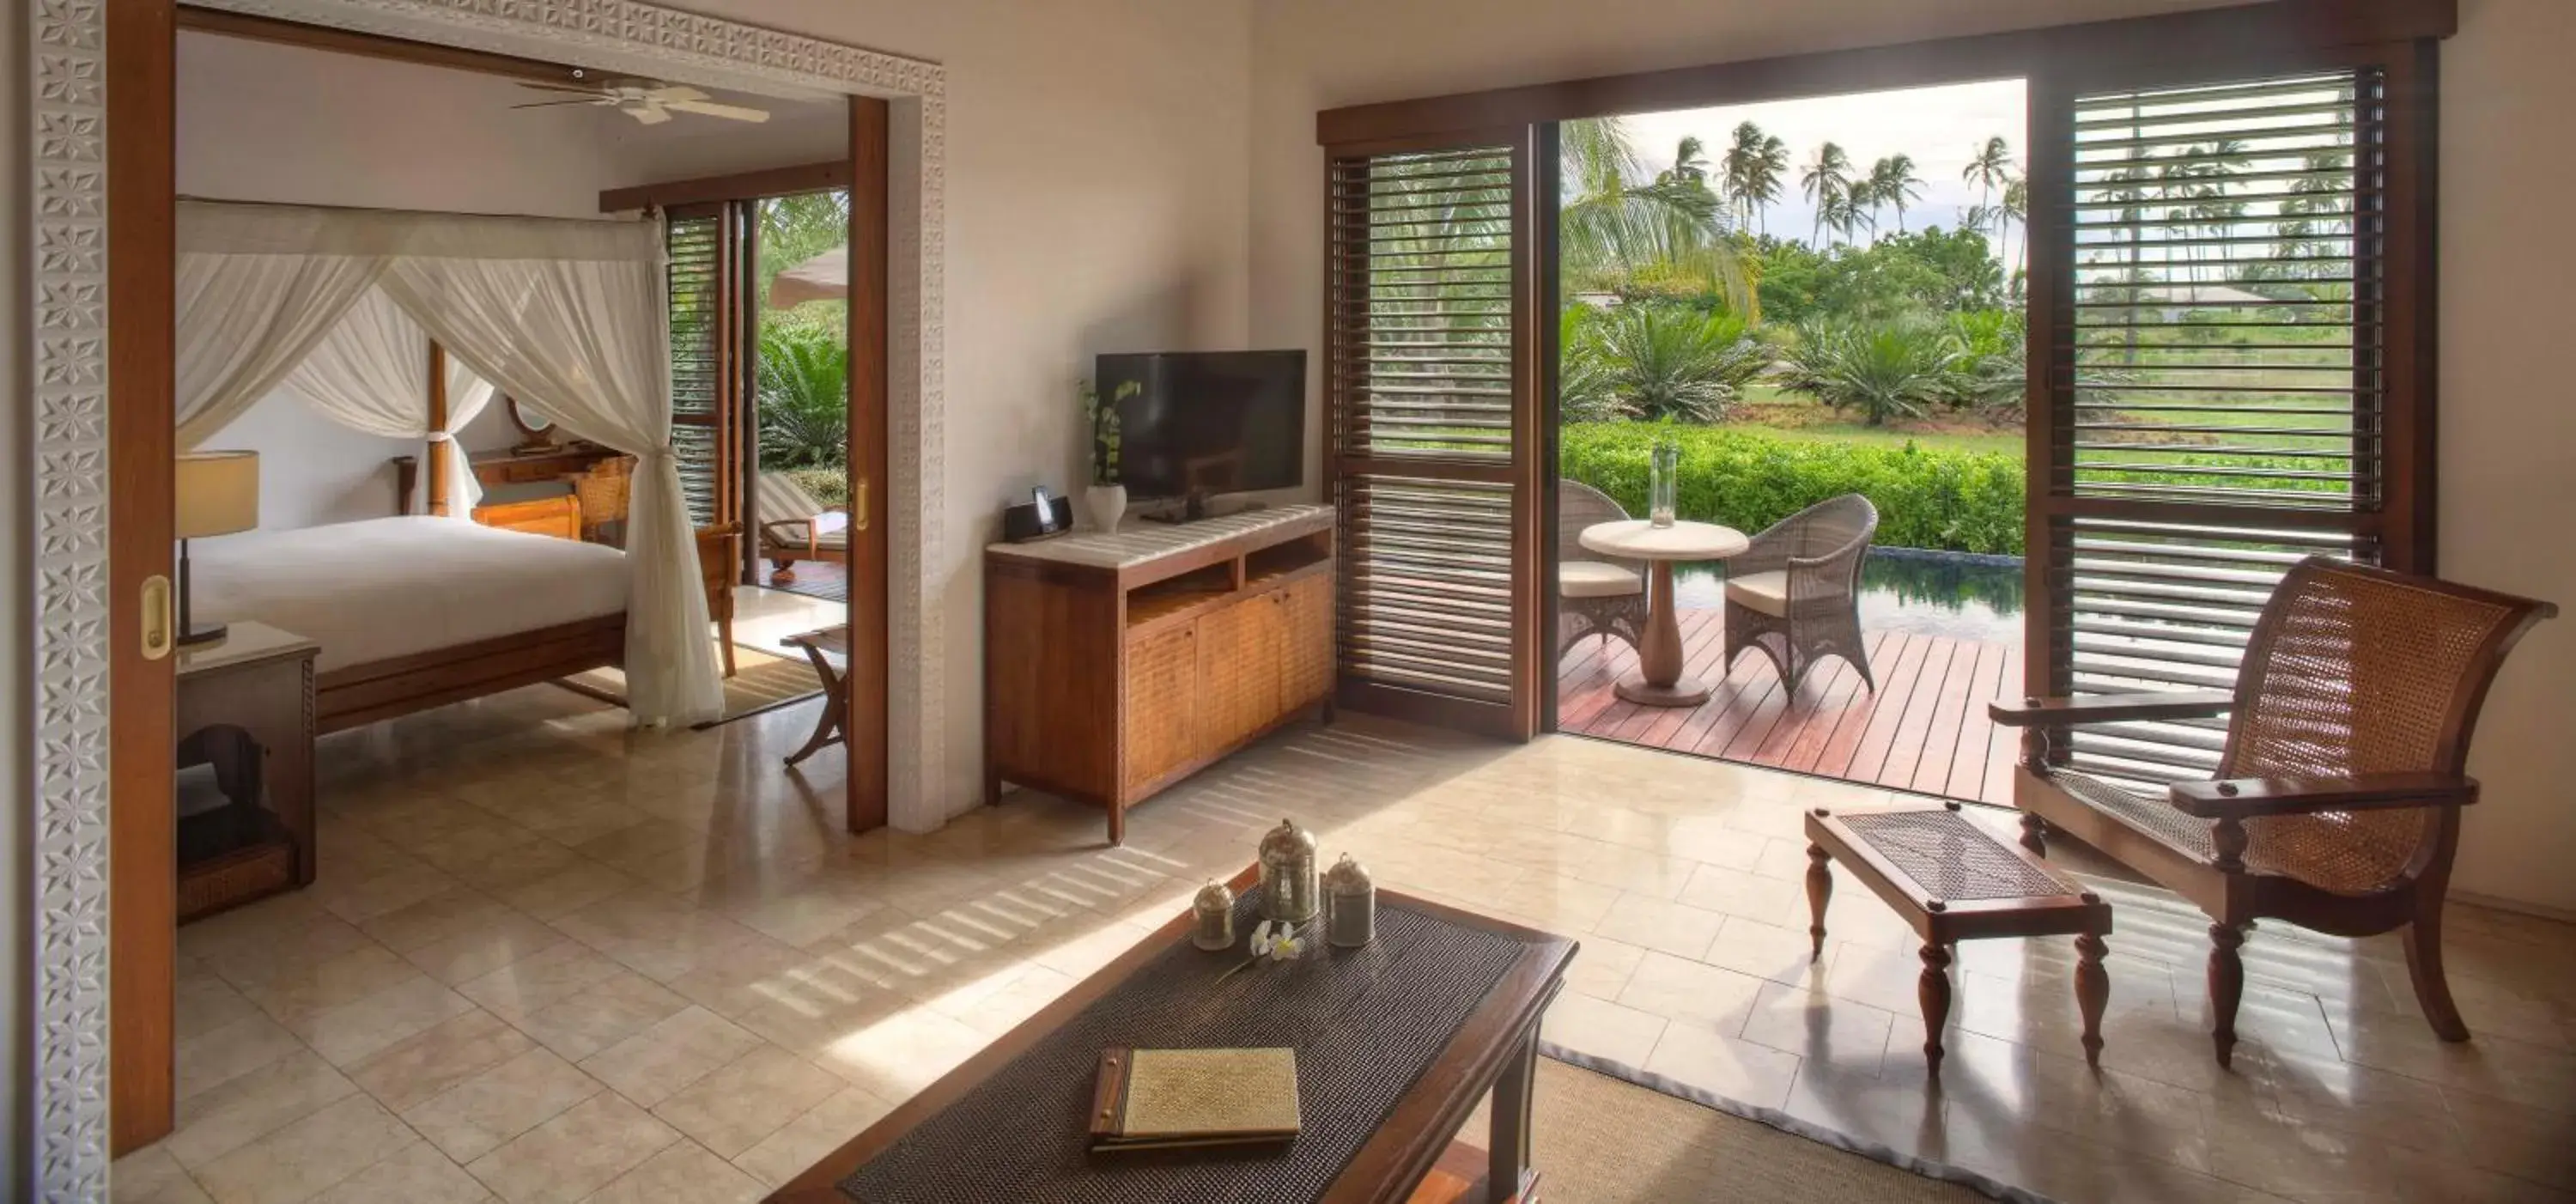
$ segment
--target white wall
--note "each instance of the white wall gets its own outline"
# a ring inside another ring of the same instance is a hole
[[[1059,490],[1082,484],[1080,421],[1072,387],[1099,351],[1246,346],[1247,9],[1241,0],[958,0],[934,4],[849,4],[840,0],[682,0],[684,8],[942,62],[947,67],[946,190],[946,500],[943,561],[926,567],[948,618],[945,803],[951,814],[971,807],[978,792],[981,733],[980,548],[997,535],[999,506],[1039,482]]]
[[[2576,247],[2566,235],[2567,205],[2550,200],[2576,191],[2576,164],[2539,148],[2567,145],[2563,124],[2576,109],[2576,79],[2566,57],[2576,45],[2576,5],[2563,0],[2461,0],[2461,32],[2443,48],[2440,225],[2440,557],[2445,576],[2557,602],[2568,613],[2536,630],[2519,649],[2488,701],[2470,768],[2485,784],[2484,801],[2469,813],[2457,884],[2466,891],[2576,913],[2576,695],[2576,490],[2576,396],[2565,381],[2566,291],[2576,276]]]
[[[649,129],[617,113],[577,106],[514,110],[507,106],[548,97],[492,77],[199,34],[182,34],[178,62],[177,178],[180,194],[208,198],[598,219],[600,191],[641,183],[832,159],[846,155],[846,108],[838,103],[751,101],[774,110],[772,122],[750,126],[686,118]],[[293,395],[280,392],[258,402],[204,445],[261,451],[262,527],[285,529],[391,514],[396,478],[392,457],[422,453],[419,444],[361,434],[317,416]],[[508,446],[518,435],[496,403],[460,433],[468,452]]]
[[[2576,110],[2576,80],[2563,61],[2576,40],[2576,5],[2563,0],[2461,0],[2461,33],[2443,51],[2441,242],[2441,566],[2445,576],[2576,605],[2576,527],[2565,521],[2576,495],[2576,415],[2560,366],[2566,281],[2576,278],[2576,245],[2564,236],[2564,197],[2576,187],[2576,165],[2534,148],[2564,143],[2551,126]],[[1600,0],[1575,6],[1547,0],[1255,0],[1251,216],[1251,329],[1255,343],[1319,345],[1322,157],[1313,140],[1318,109],[1502,86],[2205,6],[2201,0],[1815,0],[1798,5],[1669,0]],[[2576,913],[2575,741],[2567,738],[2576,671],[2576,613],[2534,633],[2507,668],[2489,703],[2471,768],[2487,785],[2485,801],[2471,812],[2455,885],[2468,893]]]

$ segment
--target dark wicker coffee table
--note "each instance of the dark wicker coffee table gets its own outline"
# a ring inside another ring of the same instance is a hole
[[[1922,942],[1918,999],[1926,1032],[1924,1052],[1936,1077],[1943,1057],[1942,1034],[1950,1006],[1950,945],[1964,939],[2074,935],[2078,959],[2073,986],[2083,1023],[2082,1043],[2089,1064],[2099,1065],[2100,1020],[2108,995],[2104,937],[2113,929],[2110,906],[2018,847],[1996,839],[1963,816],[1956,804],[1809,812],[1804,821],[1810,864],[1806,877],[1815,954],[1821,956],[1832,879],[1828,864],[1837,861],[1910,923]]]
[[[1320,949],[1297,962],[1225,974],[1243,960],[1241,952],[1205,953],[1191,946],[1184,914],[802,1174],[771,1198],[808,1204],[964,1204],[987,1201],[1369,1202],[1532,1199],[1537,1177],[1529,1165],[1530,1104],[1540,1022],[1577,947],[1569,940],[1387,891],[1380,891],[1376,942],[1359,950]],[[1304,1129],[1288,1146],[1090,1154],[1087,1122],[1098,1052],[1108,1045],[1295,1047]],[[1488,1091],[1494,1096],[1489,1144],[1477,1150],[1458,1131]],[[1237,932],[1249,932],[1258,893],[1249,870],[1234,881],[1242,900]]]

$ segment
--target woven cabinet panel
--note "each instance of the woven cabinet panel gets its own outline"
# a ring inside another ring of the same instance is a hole
[[[1264,725],[1276,710],[1278,685],[1270,646],[1277,628],[1277,604],[1268,596],[1257,596],[1203,616],[1199,625],[1197,710],[1201,751],[1212,753],[1240,741]]]
[[[1143,785],[1191,759],[1197,749],[1193,694],[1198,667],[1196,626],[1181,626],[1129,643],[1126,652],[1126,761],[1122,780],[1131,788]]]
[[[1283,708],[1291,709],[1310,705],[1329,696],[1333,685],[1333,633],[1331,619],[1334,585],[1328,576],[1313,576],[1297,582],[1286,589],[1281,640]]]

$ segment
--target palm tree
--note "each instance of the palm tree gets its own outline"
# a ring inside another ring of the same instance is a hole
[[[2015,176],[2005,187],[1997,221],[2000,230],[2008,237],[2011,225],[2017,222],[2027,228],[2028,196],[2027,177]],[[2027,246],[2027,234],[2022,243],[2016,246],[2015,272],[2020,272],[2024,269]]]
[[[1666,184],[1706,184],[1709,162],[1705,156],[1705,145],[1698,137],[1686,135],[1678,141],[1674,167],[1658,175],[1658,182]]]
[[[1750,312],[1754,300],[1727,232],[1719,200],[1703,181],[1669,177],[1645,183],[1642,163],[1624,123],[1615,118],[1563,122],[1560,143],[1567,198],[1559,208],[1560,259],[1568,292],[1618,292],[1647,277],[1719,294],[1736,312]]]
[[[1869,184],[1872,208],[1883,202],[1893,207],[1897,216],[1897,227],[1900,234],[1905,232],[1905,213],[1911,202],[1921,199],[1924,181],[1915,175],[1915,164],[1910,155],[1899,153],[1876,160],[1870,173]]]
[[[1755,223],[1758,231],[1764,231],[1767,208],[1778,200],[1782,180],[1789,166],[1788,151],[1782,139],[1764,133],[1757,124],[1746,120],[1734,128],[1729,148],[1720,161],[1727,197],[1736,205],[1740,219]]]
[[[1817,159],[1803,170],[1801,176],[1802,193],[1816,206],[1813,239],[1821,248],[1824,230],[1831,224],[1838,229],[1847,230],[1850,223],[1849,213],[1852,163],[1847,154],[1837,143],[1827,141],[1818,148]],[[1837,209],[1843,214],[1839,223],[1828,223],[1828,211]]]
[[[1986,142],[1972,153],[1972,158],[1960,174],[1963,181],[1978,184],[1981,189],[1980,204],[1992,215],[1993,191],[2009,183],[2015,163],[2006,140],[2000,136],[1990,136]]]

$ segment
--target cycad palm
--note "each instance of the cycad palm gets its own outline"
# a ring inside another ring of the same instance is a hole
[[[1782,139],[1764,133],[1758,125],[1747,120],[1734,128],[1729,148],[1719,161],[1728,196],[1737,209],[1739,219],[1755,223],[1758,231],[1764,228],[1767,208],[1778,200],[1781,184],[1789,166],[1788,150]]]
[[[1836,143],[1829,141],[1820,146],[1816,159],[1803,170],[1801,176],[1802,193],[1815,205],[1814,241],[1821,247],[1825,229],[1830,225],[1839,230],[1848,230],[1852,164],[1846,152]],[[1829,211],[1842,214],[1840,222],[1828,222]]]
[[[1620,291],[1648,277],[1720,294],[1730,308],[1749,313],[1753,299],[1726,230],[1719,200],[1704,182],[1668,172],[1665,178],[1643,183],[1644,168],[1622,121],[1613,118],[1565,122],[1559,142],[1568,198],[1560,207],[1560,258],[1569,291]]]

